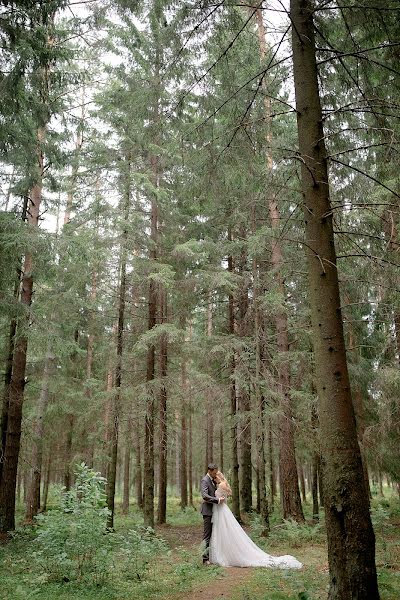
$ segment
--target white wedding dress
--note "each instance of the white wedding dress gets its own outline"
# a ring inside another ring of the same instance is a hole
[[[237,521],[227,504],[223,503],[213,505],[212,524],[212,534],[210,542],[210,550],[209,554],[211,563],[224,567],[265,567],[287,569],[300,569],[303,565],[297,559],[292,556],[288,555],[277,557],[272,556],[266,553],[255,544],[242,528]],[[215,494],[218,498],[226,494],[221,490],[217,489]]]

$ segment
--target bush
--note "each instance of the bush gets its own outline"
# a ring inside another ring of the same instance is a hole
[[[33,555],[37,564],[46,578],[55,581],[70,581],[99,586],[112,578],[116,565],[132,579],[140,581],[149,573],[152,557],[167,550],[165,542],[157,537],[152,529],[140,527],[129,530],[125,536],[108,531],[106,525],[109,511],[106,505],[105,486],[106,480],[82,462],[75,470],[76,482],[74,488],[67,492],[63,489],[59,508],[48,512],[46,515],[41,514],[36,517],[39,526],[35,544],[37,548]]]
[[[152,566],[156,565],[154,557],[161,554],[166,555],[171,554],[165,541],[155,535],[153,529],[140,526],[134,529],[130,529],[125,536],[120,535],[116,536],[119,548],[118,556],[121,568],[127,579],[132,579],[137,581],[141,581],[149,575]]]
[[[112,536],[106,534],[106,524],[109,511],[106,505],[105,488],[105,479],[82,463],[75,469],[76,481],[74,488],[68,492],[62,487],[60,507],[50,511],[46,514],[40,514],[35,517],[40,526],[36,541],[37,549],[34,553],[34,557],[42,571],[46,573],[50,579],[61,581],[84,581],[99,584],[106,578],[111,566]]]

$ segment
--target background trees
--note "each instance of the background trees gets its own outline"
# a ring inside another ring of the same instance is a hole
[[[313,489],[315,517],[323,498],[321,449],[319,427],[326,415],[318,412],[331,368],[320,370],[325,350],[315,346],[316,310],[321,310],[329,328],[333,322],[317,284],[314,298],[308,293],[306,251],[314,236],[303,232],[301,171],[305,144],[313,143],[306,131],[298,150],[288,15],[262,3],[118,2],[113,8],[100,1],[90,6],[64,3],[5,3],[2,9],[1,192],[2,360],[5,384],[2,408],[1,519],[3,531],[13,527],[14,491],[25,490],[28,519],[38,511],[40,482],[44,507],[49,482],[71,485],[73,463],[82,459],[108,477],[108,507],[124,493],[126,512],[131,484],[148,525],[154,526],[156,499],[158,523],[167,521],[166,497],[176,494],[183,508],[190,504],[207,460],[218,462],[232,483],[234,513],[243,519],[252,509],[261,510],[267,532],[269,510],[281,504],[283,517],[303,521],[301,501]],[[380,482],[384,476],[398,486],[398,367],[399,363],[398,240],[398,22],[395,4],[364,1],[348,7],[317,2],[313,14],[323,131],[314,143],[325,144],[330,176],[330,210],[337,260],[331,274],[337,274],[340,292],[338,328],[344,327],[340,353],[346,352],[358,443],[344,433],[344,446],[360,447],[365,482]],[[22,423],[21,452],[10,453]],[[29,284],[31,258],[34,268],[32,292]]]

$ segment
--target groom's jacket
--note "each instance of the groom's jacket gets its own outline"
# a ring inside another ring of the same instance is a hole
[[[200,511],[202,515],[207,516],[211,516],[212,514],[213,504],[218,504],[218,498],[215,497],[216,486],[212,480],[207,474],[201,479],[200,489],[203,500]]]

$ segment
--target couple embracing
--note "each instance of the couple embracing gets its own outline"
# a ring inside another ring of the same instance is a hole
[[[203,564],[214,564],[225,567],[263,567],[300,569],[303,565],[295,557],[288,555],[277,557],[269,555],[262,550],[252,541],[239,524],[227,504],[226,500],[231,493],[231,489],[226,479],[218,469],[217,465],[213,463],[208,465],[207,474],[201,479],[201,494],[203,501],[201,507],[201,513],[203,517],[204,527],[203,542],[205,546],[203,557]]]

